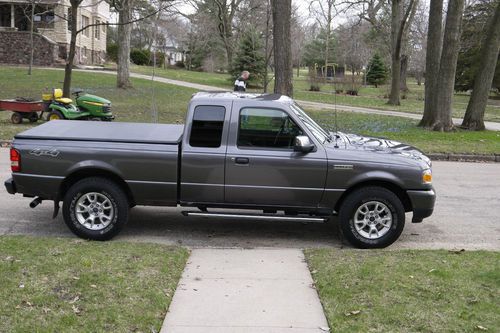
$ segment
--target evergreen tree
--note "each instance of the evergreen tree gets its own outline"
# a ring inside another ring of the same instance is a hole
[[[305,46],[305,50],[303,58],[303,63],[313,69],[315,65],[320,67],[325,65],[326,51],[326,39],[327,33],[325,30],[321,30],[317,37],[310,42]],[[335,62],[335,41],[334,36],[332,31],[329,39],[328,48],[328,63],[331,63]]]
[[[368,71],[366,75],[367,82],[370,84],[375,85],[376,88],[380,84],[384,84],[387,78],[387,69],[381,58],[378,54],[375,54],[371,60],[368,67]]]
[[[263,46],[259,33],[252,29],[244,33],[240,40],[238,48],[233,60],[231,71],[231,80],[234,80],[240,76],[241,72],[245,70],[250,72],[250,76],[248,81],[248,85],[258,86],[262,86],[265,73],[265,56],[263,52]]]

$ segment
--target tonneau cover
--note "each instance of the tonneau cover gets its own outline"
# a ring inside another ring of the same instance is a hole
[[[91,141],[138,143],[167,144],[179,144],[183,133],[184,125],[160,124],[138,123],[112,122],[54,120],[15,135],[15,139],[31,139],[54,140]]]

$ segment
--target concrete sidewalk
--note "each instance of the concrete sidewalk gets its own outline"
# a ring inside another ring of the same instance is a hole
[[[295,333],[328,332],[328,325],[316,291],[312,286],[313,282],[301,250],[292,249],[195,249],[192,253],[176,291],[160,333],[215,333],[248,333]]]

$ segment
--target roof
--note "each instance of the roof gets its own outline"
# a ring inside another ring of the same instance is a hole
[[[33,1],[27,0],[0,0],[0,3],[13,4],[28,4],[32,2]],[[59,4],[60,2],[60,0],[37,0],[36,3],[37,4],[47,4],[45,5]]]
[[[294,103],[293,99],[285,95],[277,94],[267,94],[247,93],[224,91],[208,91],[206,92],[198,92],[193,95],[192,100],[205,99],[211,99],[228,101],[232,100],[241,99],[245,99],[257,101],[274,101],[286,104],[290,104]]]

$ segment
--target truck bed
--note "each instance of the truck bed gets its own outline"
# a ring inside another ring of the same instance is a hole
[[[113,142],[132,143],[165,144],[178,145],[181,141],[184,125],[160,124],[139,123],[109,122],[62,120],[51,121],[15,135],[15,139],[65,140],[74,141],[92,141]]]

